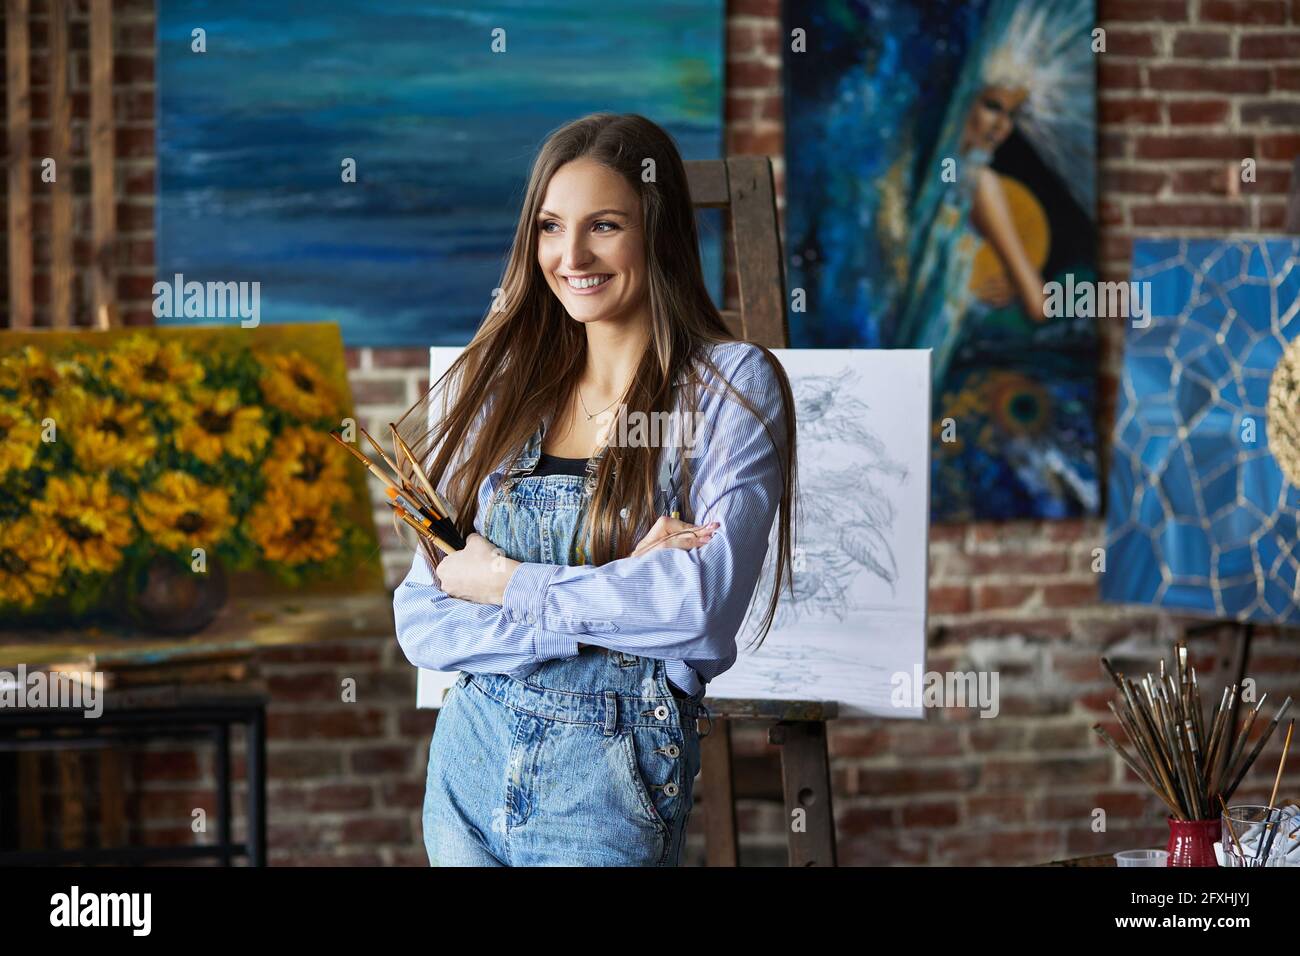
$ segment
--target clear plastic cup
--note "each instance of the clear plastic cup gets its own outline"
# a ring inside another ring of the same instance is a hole
[[[1117,852],[1114,856],[1118,867],[1166,867],[1168,863],[1168,851],[1161,849],[1136,849]]]

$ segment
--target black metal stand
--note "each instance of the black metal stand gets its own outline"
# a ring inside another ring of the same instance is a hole
[[[216,745],[215,761],[218,841],[212,845],[168,847],[120,847],[25,850],[0,849],[0,865],[125,864],[215,858],[228,867],[236,856],[246,857],[250,866],[266,865],[266,698],[263,694],[211,695],[192,700],[176,700],[163,706],[122,706],[109,690],[102,715],[89,720],[82,711],[58,708],[0,709],[0,755],[27,750],[89,750],[116,747],[127,741],[148,742],[160,739],[209,739]],[[247,842],[233,842],[230,763],[230,728],[238,723],[246,726]],[[0,817],[11,817],[12,809],[0,807]],[[0,790],[0,800],[4,800],[8,787]]]

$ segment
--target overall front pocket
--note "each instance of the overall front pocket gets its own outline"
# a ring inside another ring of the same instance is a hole
[[[683,757],[683,742],[680,735],[656,729],[634,729],[620,734],[623,752],[626,758],[629,780],[641,806],[646,819],[656,827],[664,837],[668,839],[680,802],[680,786],[677,781],[677,761]],[[669,756],[673,751],[677,754],[676,758]]]

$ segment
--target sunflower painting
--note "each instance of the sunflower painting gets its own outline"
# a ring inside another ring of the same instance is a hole
[[[338,326],[324,323],[242,328],[125,329],[108,332],[0,332],[0,621],[60,625],[108,621],[134,570],[164,554],[187,564],[200,553],[230,573],[233,596],[304,591],[332,593],[383,588],[377,541],[363,477],[348,465],[328,435],[353,417]]]

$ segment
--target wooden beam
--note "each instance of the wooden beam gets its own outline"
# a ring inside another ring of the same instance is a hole
[[[696,207],[721,208],[729,206],[730,200],[726,166],[721,160],[692,160],[684,161],[692,202]]]
[[[92,278],[93,324],[100,329],[117,325],[115,286],[115,244],[116,234],[114,180],[114,127],[112,105],[113,61],[112,28],[112,3],[90,4],[90,146],[93,249]]]
[[[29,0],[5,0],[7,127],[9,157],[8,170],[8,206],[7,227],[9,275],[9,324],[11,328],[30,328],[33,323],[31,205],[31,175],[29,47]]]
[[[720,309],[720,314],[729,331],[738,339],[744,339],[744,320],[742,314],[739,310]]]
[[[743,338],[769,348],[784,348],[788,346],[788,327],[786,319],[784,276],[778,235],[775,226],[775,194],[770,161],[767,156],[737,156],[727,160],[738,281],[744,325]]]
[[[711,731],[700,740],[702,770],[699,788],[703,798],[705,822],[706,865],[712,867],[737,867],[739,859],[731,746],[730,721],[710,718]]]
[[[71,327],[73,272],[73,220],[72,197],[73,170],[71,156],[71,115],[68,88],[69,61],[68,57],[67,0],[51,0],[49,34],[50,56],[50,132],[51,154],[55,164],[56,178],[53,184],[50,242],[51,256],[51,326],[61,329]]]

